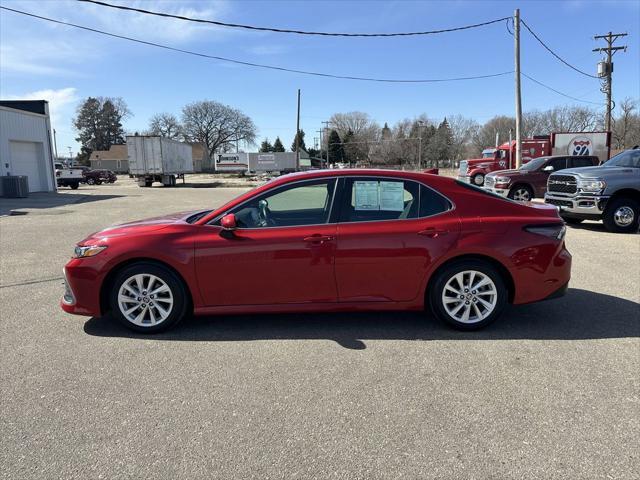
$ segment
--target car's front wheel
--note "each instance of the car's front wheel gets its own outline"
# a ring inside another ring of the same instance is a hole
[[[481,260],[464,260],[454,263],[437,272],[435,278],[430,282],[429,301],[431,309],[435,316],[455,327],[462,330],[473,330],[481,328],[494,321],[502,312],[507,304],[508,291],[500,273],[489,263]]]
[[[187,313],[188,299],[183,282],[170,269],[151,263],[141,262],[126,267],[115,276],[110,293],[110,304],[112,315],[125,326],[136,331],[146,333],[154,333],[166,330],[179,322]]]
[[[481,173],[477,173],[479,174],[475,174],[471,179],[473,184],[477,186],[483,186],[484,184],[485,179],[485,175]]]

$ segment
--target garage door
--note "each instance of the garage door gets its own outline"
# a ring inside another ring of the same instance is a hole
[[[39,142],[32,142],[10,141],[11,162],[10,175],[24,175],[28,176],[29,192],[47,191],[45,180],[44,171],[44,157],[43,144]]]

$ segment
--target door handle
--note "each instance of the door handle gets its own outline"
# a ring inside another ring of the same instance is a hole
[[[327,235],[323,235],[315,234],[317,235],[312,235],[304,238],[303,240],[310,243],[315,244],[324,244],[322,243],[333,241],[334,237]]]
[[[418,232],[418,235],[426,236],[430,238],[437,238],[437,237],[446,235],[450,232],[448,230],[433,228],[428,228]]]

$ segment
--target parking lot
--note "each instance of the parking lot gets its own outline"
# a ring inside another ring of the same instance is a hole
[[[266,315],[194,318],[167,333],[151,336],[135,335],[109,319],[68,316],[57,306],[62,290],[61,271],[77,241],[110,224],[177,211],[216,206],[245,190],[240,188],[138,188],[132,180],[122,176],[117,183],[34,197],[15,215],[0,217],[1,286],[0,290],[1,468],[3,478],[466,478],[636,478],[640,469],[640,300],[640,235],[610,235],[600,224],[588,222],[569,229],[566,242],[575,259],[569,293],[561,299],[511,308],[500,321],[479,332],[465,333],[452,330],[427,315],[412,313]]]

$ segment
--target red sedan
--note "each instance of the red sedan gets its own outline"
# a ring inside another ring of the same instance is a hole
[[[97,316],[109,313],[129,328],[143,332],[158,332],[174,325],[191,312],[198,315],[270,312],[298,312],[430,309],[439,318],[463,330],[483,327],[498,317],[508,303],[525,304],[565,294],[570,277],[571,257],[564,244],[565,227],[555,207],[542,204],[520,204],[450,178],[420,173],[376,170],[319,171],[286,175],[249,192],[216,209],[150,219],[111,227],[96,233],[79,243],[65,268],[66,288],[60,305],[68,313]]]

